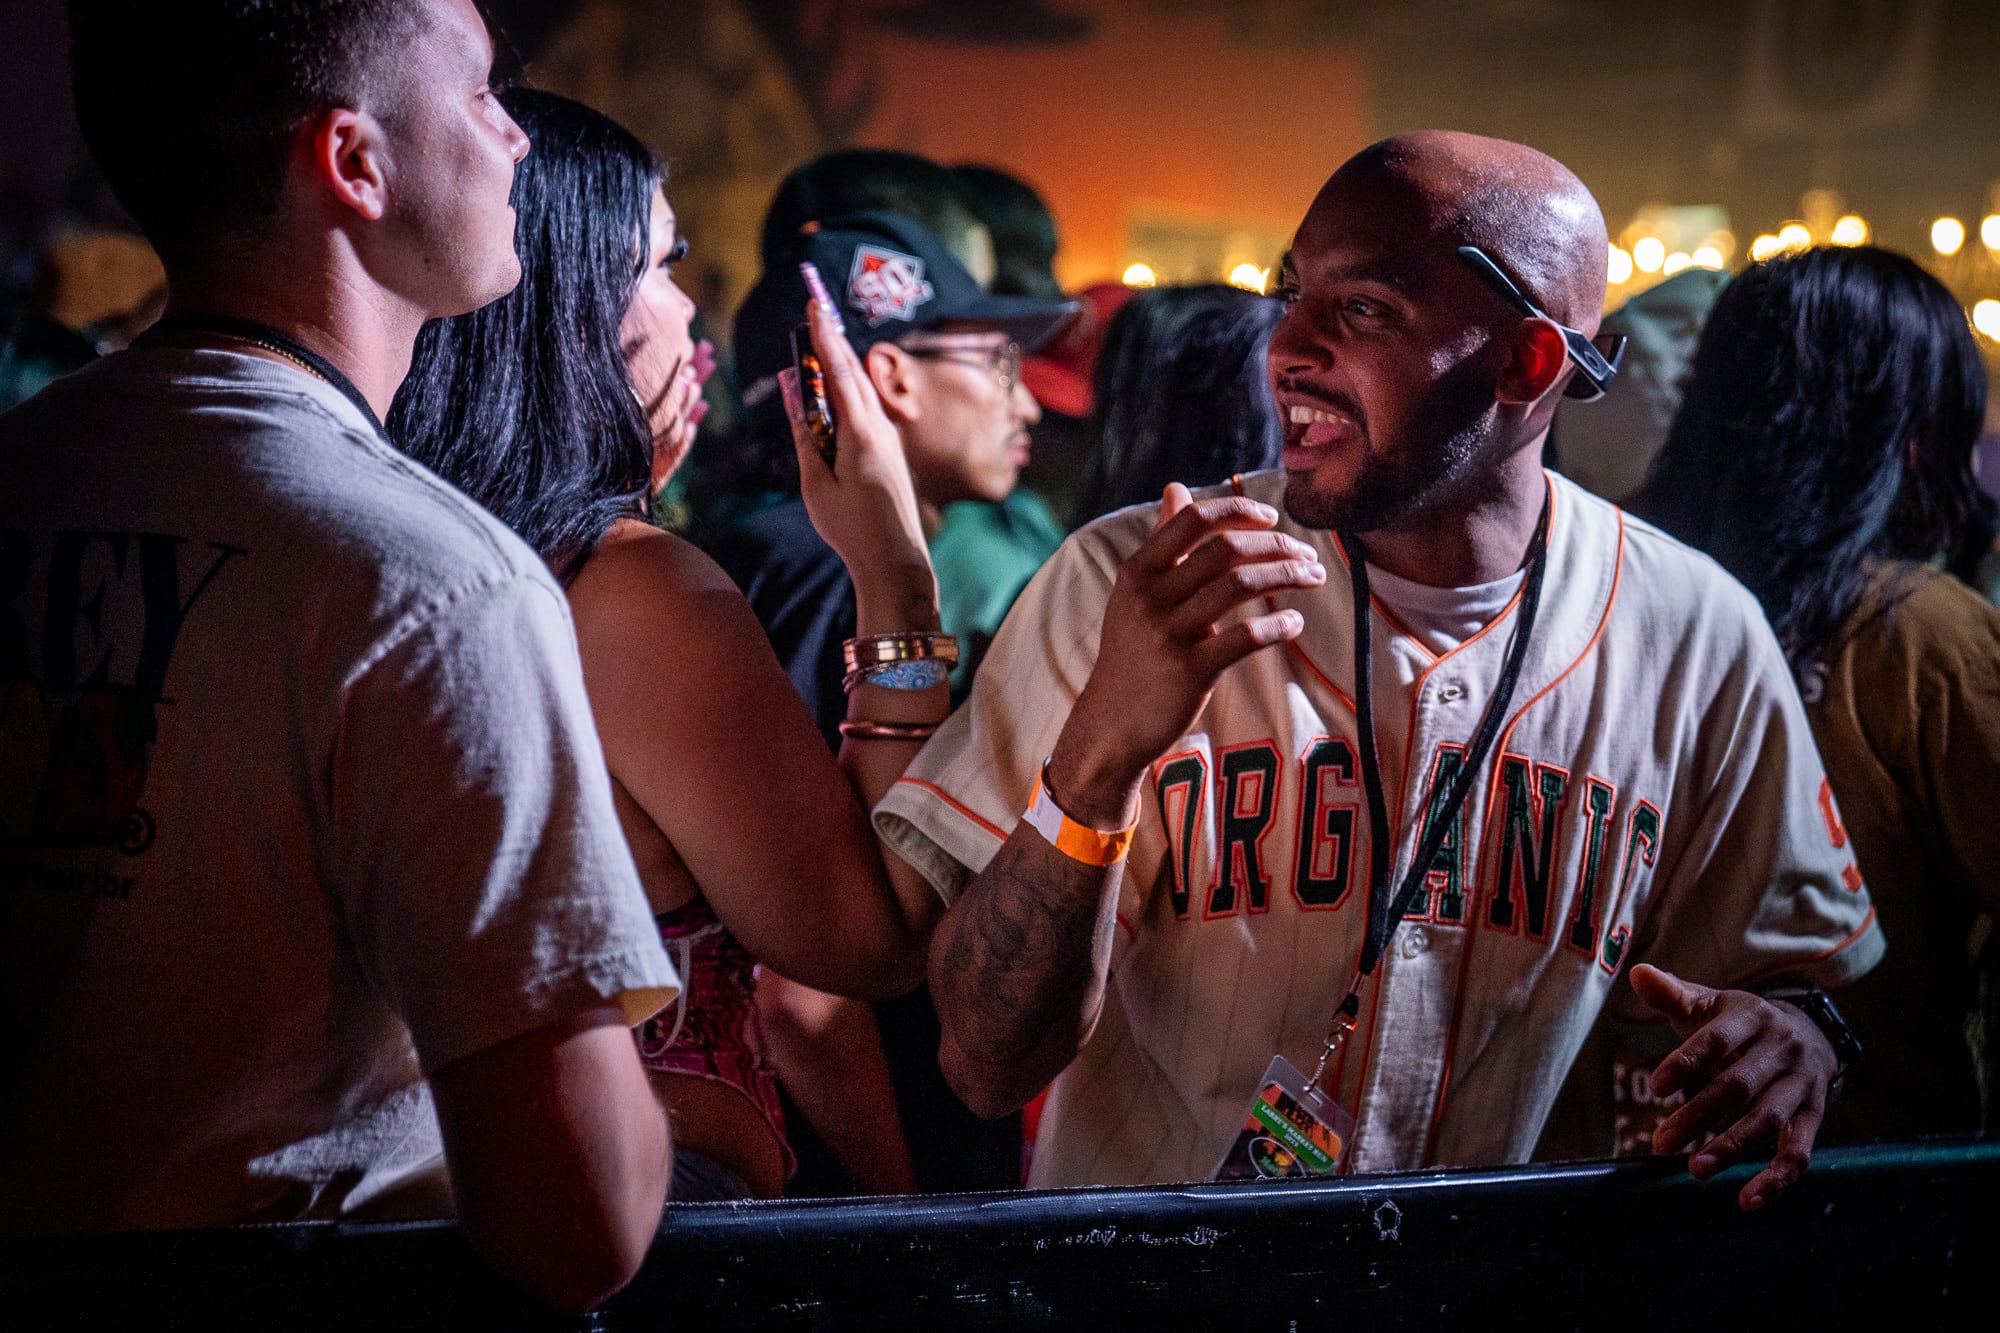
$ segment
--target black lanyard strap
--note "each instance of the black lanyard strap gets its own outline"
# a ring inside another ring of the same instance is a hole
[[[165,333],[207,333],[264,348],[294,362],[325,381],[350,401],[372,425],[378,435],[386,435],[382,423],[368,401],[351,379],[325,358],[282,332],[259,323],[228,316],[185,314],[162,320],[153,326],[153,331]]]
[[[1546,498],[1529,551],[1517,626],[1495,688],[1460,768],[1395,894],[1387,893],[1392,856],[1373,714],[1371,619],[1366,553],[1357,536],[1340,534],[1349,561],[1354,605],[1356,708],[1364,784],[1369,808],[1371,865],[1368,926],[1356,981],[1341,1009],[1350,1016],[1358,1002],[1358,983],[1373,972],[1396,925],[1426,881],[1429,868],[1489,756],[1516,689],[1537,615],[1546,566],[1550,505]]]

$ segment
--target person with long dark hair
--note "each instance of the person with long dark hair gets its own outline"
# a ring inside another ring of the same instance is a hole
[[[568,591],[588,689],[626,833],[663,937],[683,962],[687,1001],[641,1029],[640,1053],[676,1126],[675,1198],[775,1196],[789,1169],[781,1116],[752,1006],[754,961],[820,989],[874,997],[905,992],[919,980],[936,895],[899,860],[880,853],[866,813],[947,710],[944,675],[932,653],[948,654],[910,476],[896,438],[825,301],[812,304],[811,325],[841,428],[831,465],[794,418],[806,502],[814,523],[844,561],[857,591],[860,660],[848,677],[849,718],[836,764],[740,592],[703,554],[646,521],[649,500],[688,446],[699,382],[687,325],[694,309],[671,278],[683,252],[656,159],[629,133],[589,108],[547,93],[514,89],[503,100],[534,146],[515,181],[523,280],[517,292],[480,312],[428,326],[389,422],[397,444],[487,506],[542,554]]]
[[[1826,248],[1755,264],[1723,291],[1702,339],[1683,406],[1637,506],[1649,518],[1712,555],[1756,595],[1773,624],[1804,695],[1831,786],[1821,802],[1831,840],[1851,844],[1892,946],[1883,965],[1841,995],[1865,1051],[1829,1121],[1830,1134],[1884,1139],[1993,1125],[1994,946],[1969,967],[2000,906],[2000,826],[1989,806],[2000,785],[2000,616],[1962,582],[1993,543],[1994,509],[1975,482],[1971,460],[1985,412],[1986,372],[1957,299],[1909,258],[1874,248]]]
[[[1093,413],[1087,430],[1088,467],[1080,512],[1082,522],[1132,504],[1156,501],[1169,481],[1197,488],[1277,465],[1283,441],[1266,369],[1265,349],[1283,311],[1281,302],[1225,284],[1155,288],[1135,295],[1112,319],[1096,364]]]

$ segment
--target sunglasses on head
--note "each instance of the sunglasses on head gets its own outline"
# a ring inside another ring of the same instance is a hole
[[[1554,320],[1530,300],[1485,251],[1476,245],[1459,246],[1457,252],[1485,284],[1526,318],[1542,319],[1556,325],[1564,339],[1568,356],[1578,372],[1564,388],[1565,397],[1590,402],[1602,397],[1617,374],[1627,340],[1623,334],[1601,334],[1596,342],[1579,331]]]

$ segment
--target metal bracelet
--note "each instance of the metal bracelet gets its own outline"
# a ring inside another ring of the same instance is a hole
[[[842,721],[839,725],[840,734],[845,738],[868,740],[922,741],[929,739],[938,729],[937,723],[901,723],[861,720],[857,721]]]

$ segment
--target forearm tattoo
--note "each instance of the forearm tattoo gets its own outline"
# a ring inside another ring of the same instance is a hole
[[[1073,1057],[1095,1021],[1101,1002],[1113,930],[1119,865],[1106,869],[1088,866],[1066,857],[1026,829],[1016,834],[965,891],[940,928],[940,946],[932,954],[931,987],[950,1041],[983,1079],[1036,1092]]]

